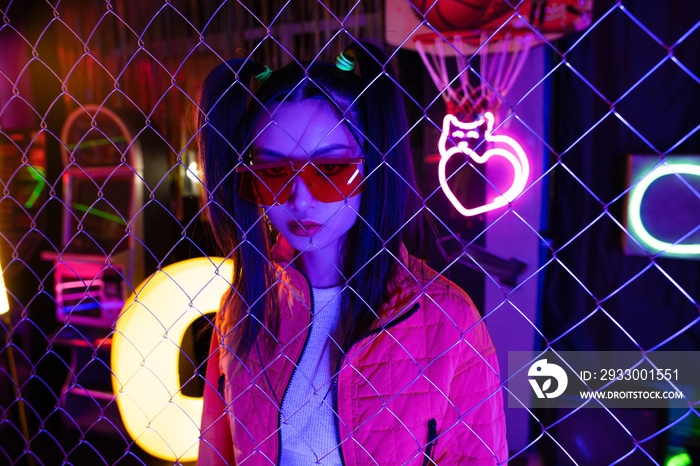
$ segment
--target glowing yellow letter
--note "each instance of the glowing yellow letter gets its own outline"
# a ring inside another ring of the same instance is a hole
[[[232,261],[216,257],[202,257],[169,265],[147,278],[127,301],[117,322],[112,345],[112,381],[122,419],[129,434],[142,449],[152,455],[166,460],[191,461],[196,459],[203,403],[202,398],[182,396],[178,368],[180,346],[186,330],[195,320],[205,314],[218,311],[221,296],[230,286],[233,268]]]
[[[0,264],[0,315],[7,313],[9,310],[9,303],[5,286],[4,281],[2,268]]]

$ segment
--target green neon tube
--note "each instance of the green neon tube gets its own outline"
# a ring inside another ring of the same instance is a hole
[[[74,203],[73,207],[77,210],[109,220],[120,224],[126,226],[126,222],[120,217],[95,208],[91,208],[86,205],[78,203]]]
[[[82,149],[104,145],[113,144],[119,142],[125,142],[127,139],[123,136],[120,136],[112,138],[104,138],[96,139],[88,141],[82,141],[78,143],[74,144],[67,145],[68,150],[72,150],[78,147]]]
[[[642,200],[647,190],[653,182],[663,176],[678,174],[684,174],[700,176],[700,165],[686,164],[671,164],[657,168],[650,173],[633,188],[630,194],[629,209],[628,214],[633,233],[644,243],[653,249],[675,255],[700,255],[700,244],[675,244],[662,241],[650,234],[644,225],[641,216],[641,206]]]
[[[35,167],[31,165],[27,166],[27,170],[32,178],[37,182],[30,196],[25,203],[24,207],[28,209],[32,208],[36,201],[40,195],[46,183],[44,178],[45,172],[42,167]]]

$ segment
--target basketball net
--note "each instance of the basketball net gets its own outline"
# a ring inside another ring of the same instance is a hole
[[[505,97],[516,81],[528,57],[530,49],[536,42],[532,34],[522,34],[506,32],[501,38],[492,37],[491,33],[483,32],[476,35],[472,32],[446,34],[429,34],[415,38],[416,48],[432,80],[438,89],[447,107],[447,113],[475,119],[486,111],[491,111],[496,116]],[[448,68],[448,56],[455,56],[458,76],[451,78]],[[480,83],[476,86],[470,82],[470,72],[475,73]],[[479,59],[477,66],[472,62],[477,55]]]

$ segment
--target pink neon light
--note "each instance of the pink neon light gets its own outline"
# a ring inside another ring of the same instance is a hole
[[[444,117],[442,131],[439,141],[438,148],[440,153],[439,170],[439,179],[443,191],[454,207],[464,216],[473,216],[508,205],[524,190],[529,174],[529,164],[525,153],[520,145],[511,137],[500,135],[493,135],[494,115],[490,112],[486,112],[483,117],[474,122],[466,123],[461,122],[453,115],[449,114]],[[465,208],[448,187],[445,170],[448,161],[454,154],[464,153],[477,163],[485,163],[493,156],[502,156],[512,164],[515,174],[511,187],[504,193],[498,196],[491,202],[475,208]],[[478,135],[476,128],[486,123],[485,140],[493,146],[480,155],[470,148],[468,141],[459,141],[457,145],[448,149],[446,144],[453,138],[463,138],[466,132],[466,137],[476,139]]]

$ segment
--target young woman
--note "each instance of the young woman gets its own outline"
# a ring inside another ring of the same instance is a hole
[[[466,293],[415,258],[422,249],[425,207],[416,187],[401,91],[379,51],[368,44],[353,44],[340,55],[336,64],[293,64],[274,72],[250,61],[236,60],[218,66],[207,78],[202,90],[199,136],[209,200],[207,209],[218,245],[237,263],[230,292],[224,297],[217,319],[207,371],[199,458],[202,465],[233,464],[265,465],[456,464],[494,465],[507,461],[502,393],[496,356],[483,321]]]

